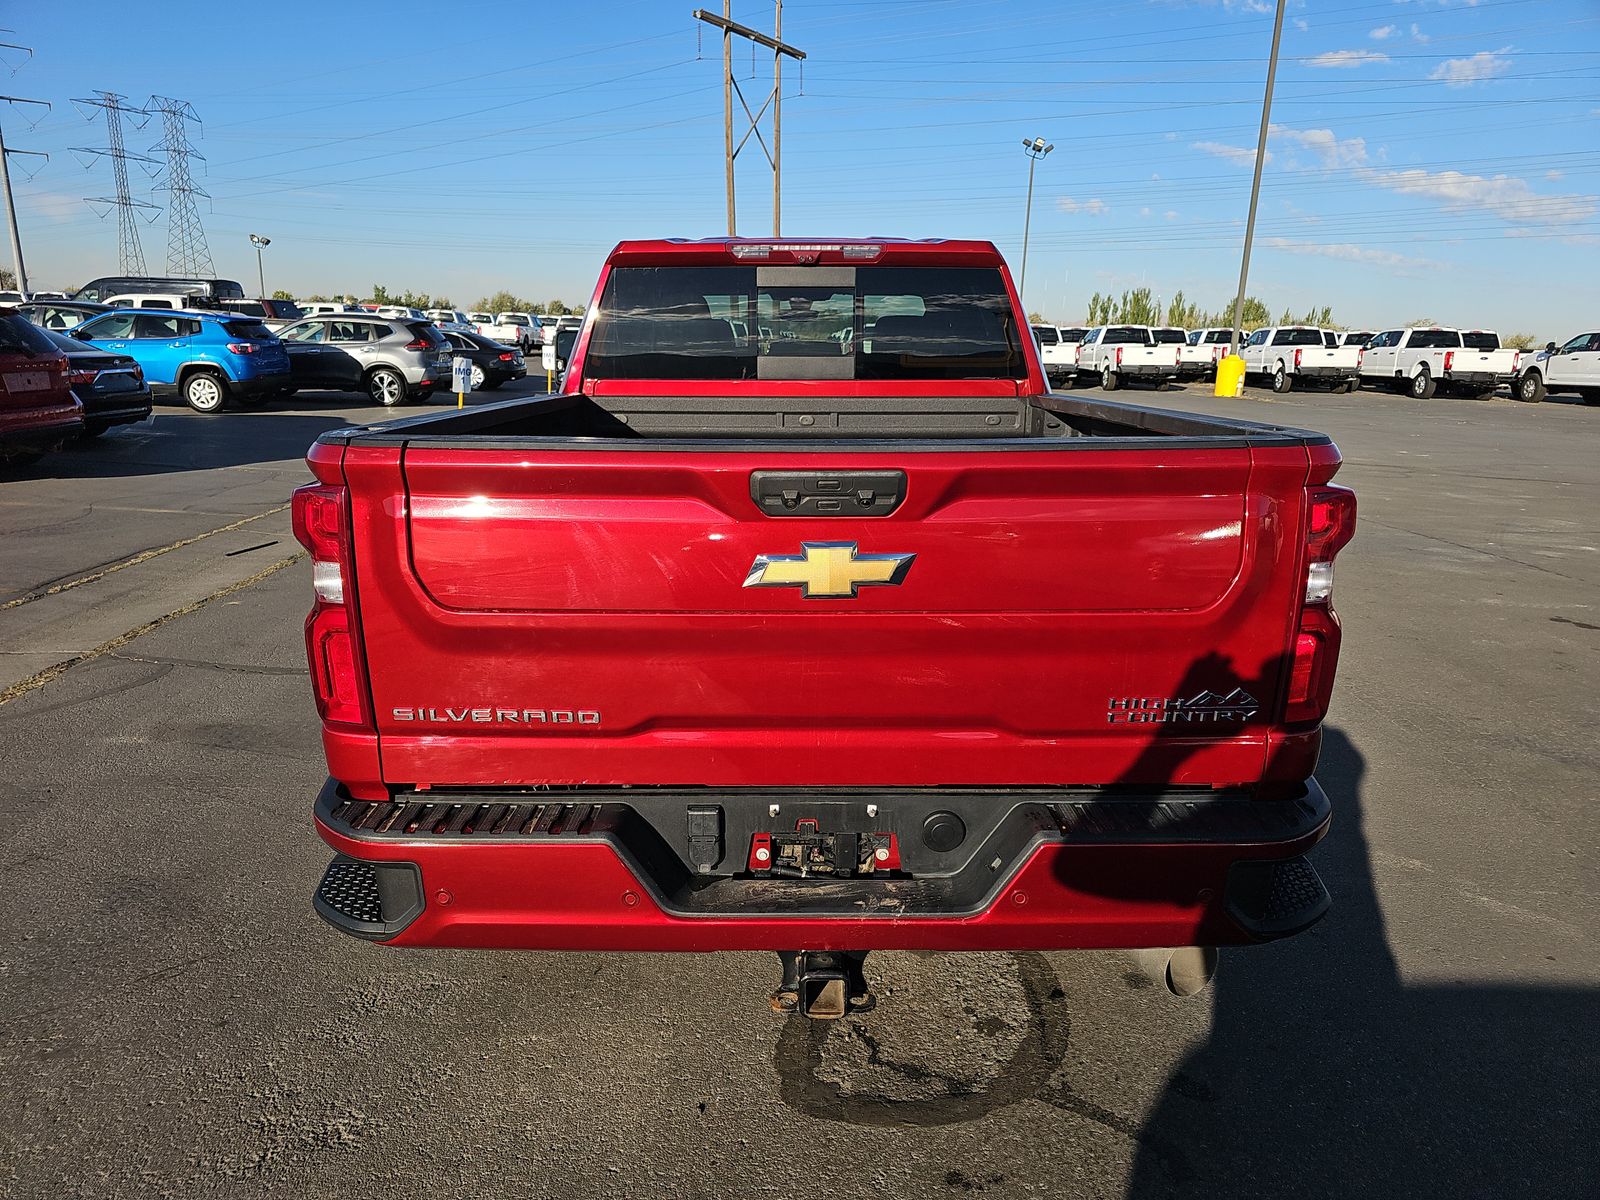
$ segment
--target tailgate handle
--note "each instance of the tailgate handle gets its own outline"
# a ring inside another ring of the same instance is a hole
[[[751,473],[750,491],[753,500],[766,515],[776,517],[821,517],[825,516],[858,517],[886,516],[896,510],[905,497],[906,472],[898,470],[862,470],[834,472],[757,470]]]

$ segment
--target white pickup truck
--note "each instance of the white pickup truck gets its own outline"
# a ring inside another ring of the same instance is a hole
[[[490,322],[477,325],[477,331],[480,335],[509,346],[514,346],[528,354],[541,340],[538,327],[530,313],[522,312],[502,312],[494,314]]]
[[[1075,347],[1081,342],[1086,330],[1080,327],[1067,328],[1046,324],[1036,324],[1031,326],[1039,348],[1041,361],[1048,381],[1053,384],[1069,382],[1076,371]]]
[[[1074,381],[1097,377],[1103,390],[1114,391],[1129,379],[1141,379],[1154,382],[1158,388],[1164,388],[1178,376],[1181,353],[1178,346],[1157,342],[1150,327],[1141,325],[1109,325],[1090,328],[1075,349]]]
[[[1190,331],[1175,327],[1154,327],[1151,332],[1158,344],[1176,346],[1179,352],[1179,380],[1205,378],[1214,370],[1214,358],[1209,348],[1190,342]]]
[[[1427,399],[1440,390],[1479,399],[1491,397],[1500,384],[1517,382],[1521,352],[1500,348],[1498,336],[1491,331],[1432,328],[1412,328],[1379,332],[1360,351],[1360,370],[1362,381],[1409,393],[1413,398]]]
[[[1287,393],[1299,382],[1317,382],[1326,384],[1336,391],[1351,392],[1359,385],[1359,348],[1330,345],[1338,339],[1311,325],[1260,328],[1252,333],[1241,348],[1247,376],[1265,376],[1274,392]]]
[[[1535,403],[1541,401],[1546,393],[1576,392],[1587,405],[1600,405],[1600,331],[1578,334],[1559,347],[1553,342],[1548,343],[1543,351],[1520,364],[1520,372],[1513,388],[1513,396],[1520,401]]]

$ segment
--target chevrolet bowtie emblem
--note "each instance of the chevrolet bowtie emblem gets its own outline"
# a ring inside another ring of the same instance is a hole
[[[898,585],[905,579],[915,555],[911,553],[893,554],[859,554],[856,542],[805,542],[799,555],[761,555],[756,557],[743,587],[800,587],[804,598],[848,598],[857,596],[859,587],[873,585]]]

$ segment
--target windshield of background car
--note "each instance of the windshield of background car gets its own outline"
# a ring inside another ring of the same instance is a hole
[[[44,332],[20,315],[0,317],[0,354],[34,356],[42,354],[58,354],[57,349]]]
[[[1461,336],[1464,348],[1482,351],[1494,351],[1500,349],[1500,344],[1497,334],[1490,332],[1464,332]]]
[[[621,267],[610,271],[586,358],[585,373],[597,379],[831,379],[897,380],[1021,378],[1028,368],[1001,273],[994,268],[687,266],[683,267]]]

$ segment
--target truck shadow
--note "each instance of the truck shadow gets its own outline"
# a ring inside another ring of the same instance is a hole
[[[1208,1040],[1175,1071],[1139,1132],[1129,1197],[1309,1195],[1571,1196],[1593,1169],[1592,1131],[1600,1069],[1592,1033],[1600,1024],[1600,995],[1590,989],[1504,985],[1404,985],[1399,976],[1378,897],[1363,817],[1364,757],[1341,729],[1327,729],[1317,775],[1334,804],[1334,829],[1313,856],[1335,899],[1331,915],[1305,935],[1280,945],[1224,952]]]
[[[335,413],[319,415],[266,411],[243,411],[204,416],[179,407],[157,403],[152,418],[137,424],[114,428],[99,438],[70,444],[30,467],[0,469],[0,479],[137,477],[280,462],[297,463],[320,434],[351,424],[351,419]]]

